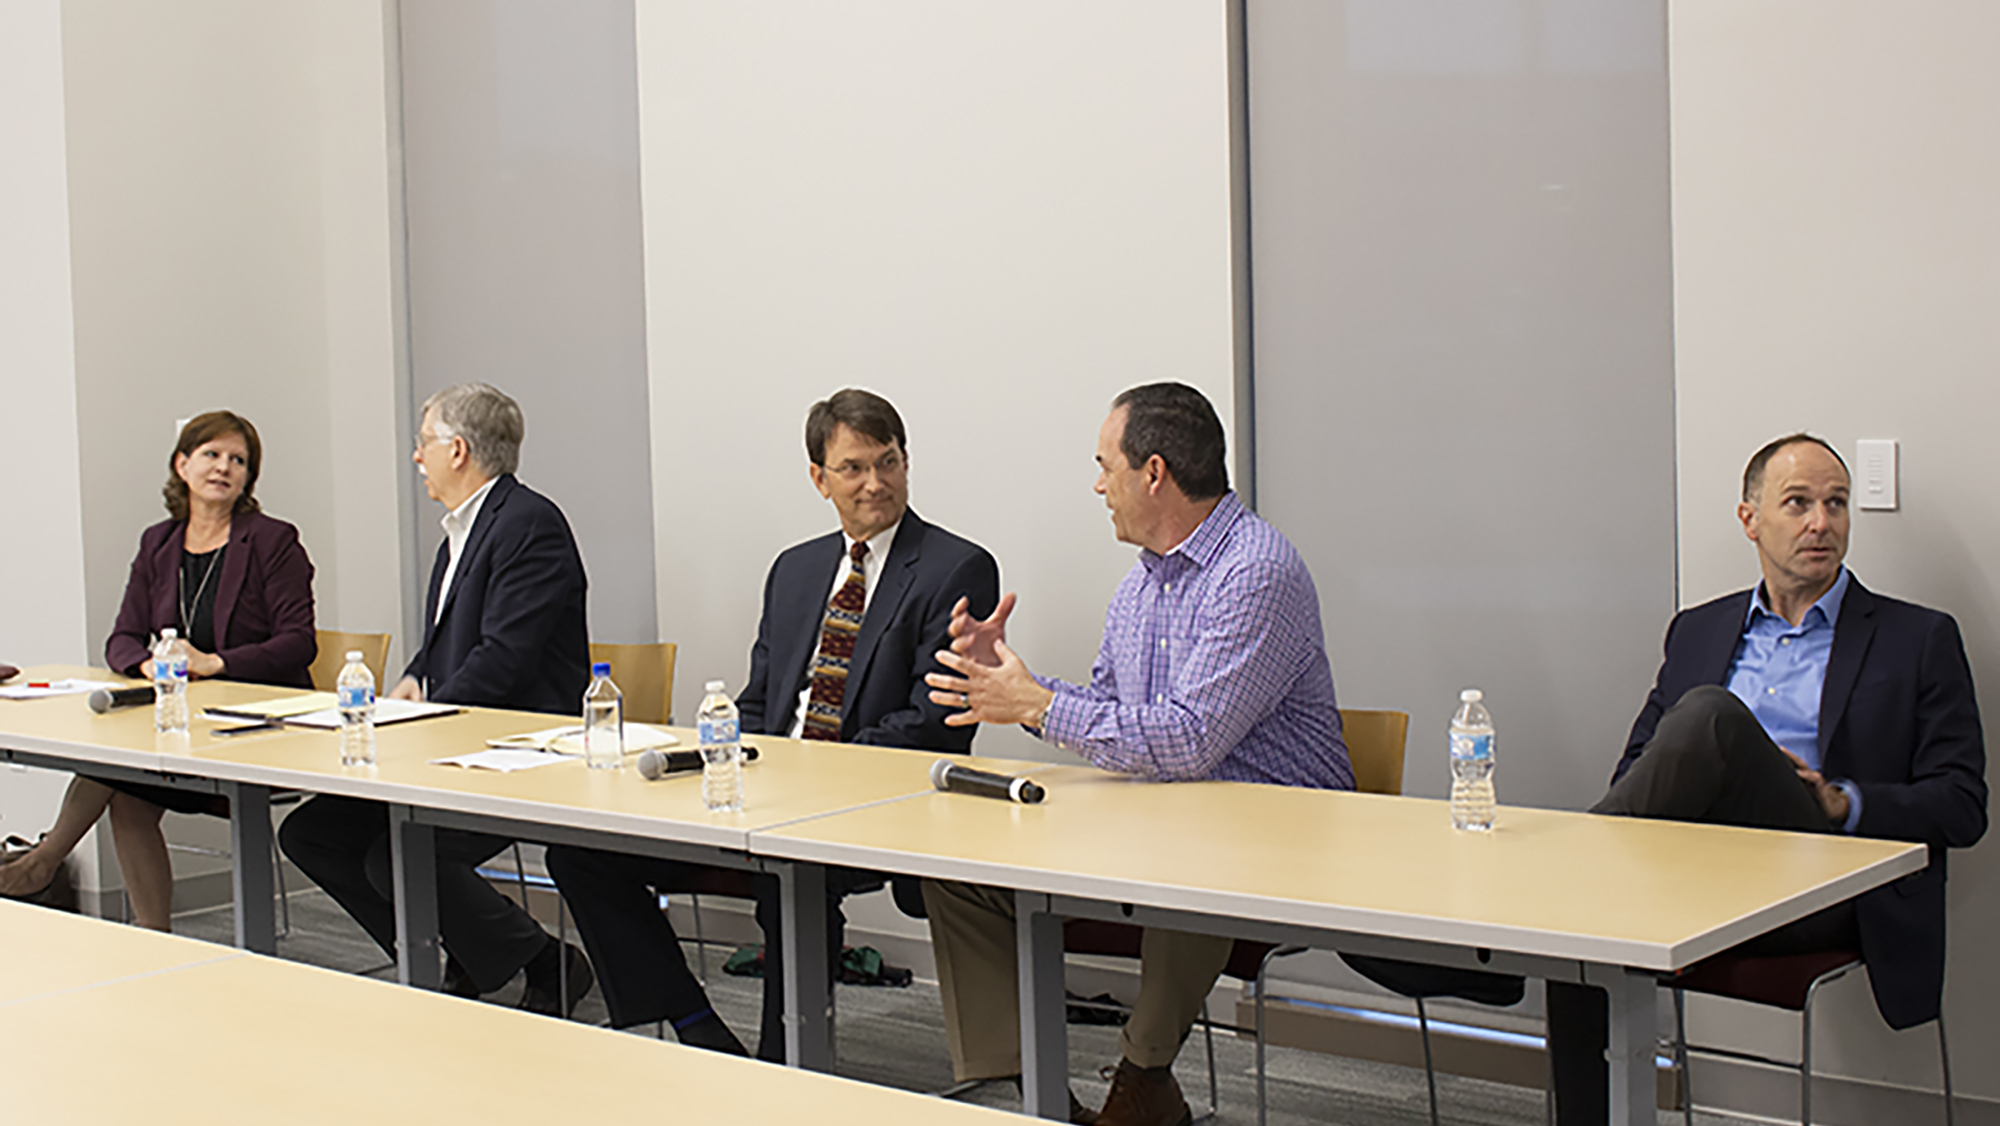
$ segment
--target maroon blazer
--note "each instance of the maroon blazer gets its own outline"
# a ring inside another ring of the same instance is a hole
[[[235,514],[219,578],[214,628],[227,679],[310,689],[309,668],[317,653],[312,582],[314,571],[293,525],[257,512]],[[132,564],[117,621],[105,647],[109,667],[131,677],[150,655],[148,643],[161,629],[179,626],[178,577],[187,522],[169,519],[146,529]]]

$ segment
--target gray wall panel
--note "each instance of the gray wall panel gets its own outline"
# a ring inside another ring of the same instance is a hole
[[[528,419],[520,476],[562,505],[576,533],[589,573],[591,634],[605,641],[651,641],[656,636],[648,386],[646,369],[633,8],[630,0],[573,0],[558,5],[516,0],[425,0],[401,5],[412,382],[416,403],[442,387],[477,378],[516,396]],[[418,483],[420,583],[441,537],[438,508]],[[411,598],[412,614],[421,614],[423,588]]]
[[[1247,14],[1259,506],[1306,554],[1319,584],[1340,694],[1347,706],[1407,709],[1414,717],[1405,787],[1426,796],[1448,791],[1442,732],[1461,686],[1484,687],[1502,736],[1498,786],[1503,803],[1581,807],[1599,795],[1655,669],[1661,632],[1675,605],[1674,414],[1663,4],[1658,0],[1348,0],[1252,0]]]

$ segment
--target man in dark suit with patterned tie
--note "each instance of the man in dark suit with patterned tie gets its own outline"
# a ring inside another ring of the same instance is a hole
[[[903,423],[891,403],[865,390],[846,389],[811,407],[805,427],[810,479],[839,515],[840,530],[783,551],[769,571],[748,682],[737,700],[745,733],[964,753],[975,728],[946,726],[947,709],[930,702],[924,675],[939,668],[933,654],[948,646],[953,606],[964,598],[975,615],[989,615],[999,600],[998,566],[986,549],[926,522],[908,508],[908,447]],[[742,1054],[743,1046],[714,1013],[704,992],[679,955],[676,935],[657,903],[661,892],[717,887],[716,871],[685,863],[552,845],[547,866],[573,910],[605,995],[614,1028],[661,1021],[672,1024],[681,1042]],[[757,917],[765,932],[765,994],[758,1055],[782,1060],[782,974],[775,878],[756,878]],[[837,901],[850,890],[881,880],[874,874],[828,871],[828,948],[837,957],[844,920]]]

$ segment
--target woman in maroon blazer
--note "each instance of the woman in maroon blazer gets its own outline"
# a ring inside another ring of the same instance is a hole
[[[261,466],[261,444],[253,424],[232,412],[215,410],[192,419],[179,434],[163,493],[171,518],[145,529],[131,568],[121,607],[105,651],[110,668],[126,675],[151,679],[150,647],[161,630],[174,627],[190,647],[189,674],[310,689],[309,667],[316,654],[311,564],[292,525],[263,514],[253,492]],[[28,898],[46,888],[78,841],[108,806],[134,920],[151,929],[170,930],[172,872],[159,822],[164,811],[225,813],[227,804],[210,795],[124,782],[107,782],[80,776],[72,782],[56,824],[33,849],[0,867],[0,894]]]

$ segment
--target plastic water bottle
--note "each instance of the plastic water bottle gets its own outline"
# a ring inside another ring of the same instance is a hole
[[[162,630],[152,652],[152,666],[155,701],[154,711],[156,730],[161,733],[187,733],[189,729],[189,712],[186,694],[189,676],[189,660],[186,645],[179,638],[176,629],[168,628]]]
[[[623,747],[622,708],[622,693],[611,679],[609,663],[599,662],[592,665],[592,680],[583,697],[583,716],[585,760],[591,769],[617,769],[622,765]]]
[[[743,808],[739,711],[724,690],[724,681],[708,681],[697,719],[700,749],[703,759],[702,797],[708,810],[734,812]]]
[[[1495,799],[1493,781],[1495,734],[1491,716],[1483,704],[1481,690],[1468,688],[1461,692],[1461,705],[1451,720],[1449,740],[1452,773],[1451,814],[1455,829],[1481,832],[1491,830],[1495,820]]]
[[[338,705],[342,720],[340,742],[342,765],[373,765],[376,761],[375,723],[376,686],[372,672],[365,663],[363,652],[356,650],[345,653],[345,664],[337,680]]]

